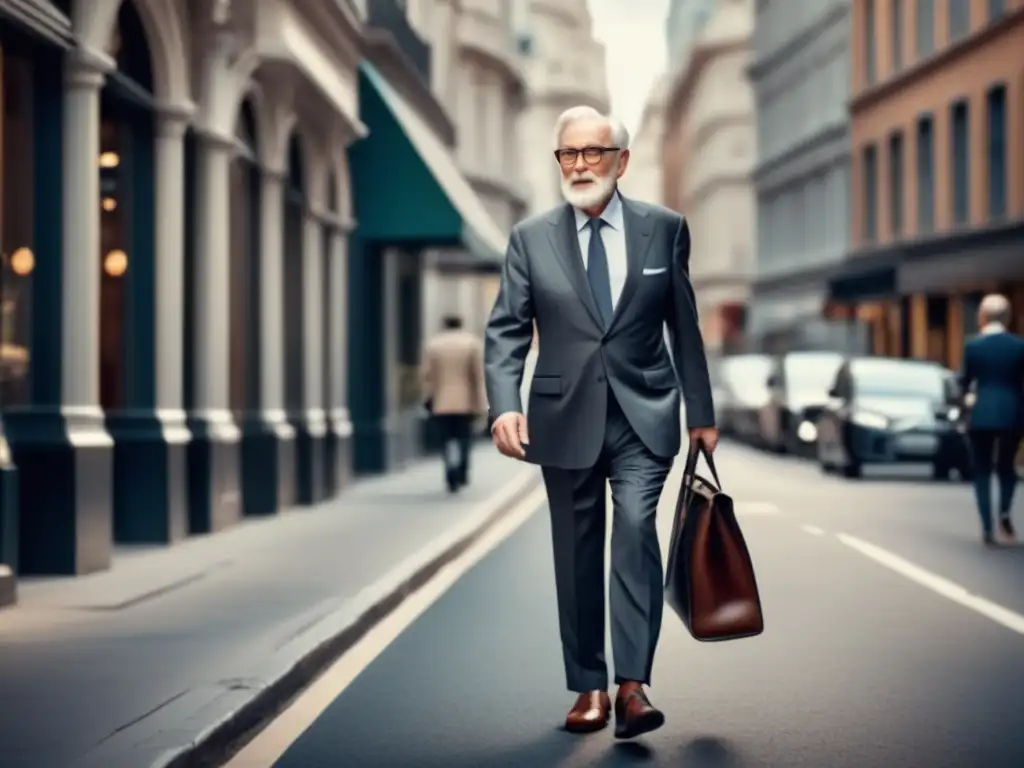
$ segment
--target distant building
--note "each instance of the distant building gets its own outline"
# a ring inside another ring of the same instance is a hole
[[[819,0],[812,2],[765,0],[756,3],[753,61],[750,70],[758,111],[758,161],[755,177],[758,217],[757,273],[747,331],[748,337],[763,345],[790,348],[807,345],[812,337],[833,344],[823,327],[829,275],[843,257],[848,245],[849,167],[849,137],[846,104],[849,93],[849,0]]]
[[[706,345],[711,352],[724,351],[741,343],[750,282],[755,264],[755,209],[752,176],[755,159],[755,116],[753,92],[746,73],[749,64],[753,15],[752,0],[717,0],[712,15],[667,87],[663,152],[663,186],[664,204],[683,213],[689,222],[691,238],[690,276],[697,296],[698,310]]]
[[[855,0],[852,7],[853,29],[851,124],[852,170],[852,247],[845,265],[832,282],[833,313],[854,317],[870,325],[875,352],[932,359],[958,368],[964,335],[974,333],[977,302],[985,291],[1001,291],[1013,301],[1015,328],[1024,331],[1024,82],[1021,77],[1021,53],[1024,49],[1024,1],[982,2],[959,0],[897,4]]]
[[[671,72],[679,67],[686,58],[690,48],[710,17],[715,5],[715,0],[670,0],[668,13],[665,26],[665,35],[667,54],[667,71]]]
[[[620,182],[620,188],[625,195],[647,202],[663,204],[663,175],[662,152],[664,137],[664,113],[666,90],[669,78],[663,74],[654,84],[648,97],[638,126],[635,133],[631,138],[630,164],[627,171]]]
[[[528,104],[521,123],[518,159],[527,185],[530,213],[544,211],[562,202],[559,181],[559,170],[553,155],[552,131],[559,113],[573,106],[586,104],[606,113],[609,109],[604,45],[594,39],[591,19],[586,0],[529,0],[525,29],[520,33],[520,46],[526,53]]]
[[[526,102],[526,85],[517,27],[526,0],[479,0],[472,2],[449,0],[409,0],[407,4],[410,20],[430,44],[433,91],[453,120],[457,140],[456,157],[460,168],[484,206],[505,237],[526,212],[527,188],[519,160],[519,129]],[[455,313],[461,316],[467,328],[481,333],[493,303],[498,278],[495,270],[478,270],[464,249],[432,250],[425,255],[423,318],[426,338],[440,328],[443,315]]]

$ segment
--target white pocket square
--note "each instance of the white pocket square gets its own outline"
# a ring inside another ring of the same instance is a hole
[[[644,268],[642,274],[645,275],[654,275],[662,273],[666,271],[668,267],[661,267],[657,268]]]

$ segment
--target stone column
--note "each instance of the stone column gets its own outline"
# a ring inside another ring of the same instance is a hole
[[[128,208],[136,213],[132,218],[143,225],[135,236],[128,282],[133,308],[131,324],[125,328],[126,352],[124,359],[128,396],[121,410],[107,414],[107,425],[114,439],[114,539],[124,543],[168,543],[184,538],[188,532],[188,506],[187,445],[190,439],[183,409],[184,280],[185,170],[184,134],[191,111],[190,107],[163,108],[154,115],[152,137],[147,124],[135,125],[138,141],[133,177],[136,193]]]
[[[22,574],[83,574],[109,568],[112,548],[112,441],[106,430],[99,399],[100,214],[99,121],[101,87],[112,62],[82,49],[66,56],[63,71],[56,65],[38,72],[37,89],[63,90],[61,110],[48,110],[48,126],[60,126],[60,138],[48,130],[37,131],[36,140],[45,152],[37,153],[36,192],[47,196],[63,221],[54,221],[52,229],[38,232],[36,242],[35,305],[34,320],[37,343],[33,351],[34,405],[5,414],[5,430],[17,465],[20,498],[18,571]]]
[[[332,229],[329,256],[327,263],[328,274],[323,277],[328,283],[330,301],[328,309],[327,347],[328,353],[329,391],[326,395],[326,405],[329,409],[328,455],[330,464],[328,471],[334,474],[332,486],[335,490],[343,489],[350,479],[352,468],[352,450],[351,445],[353,429],[348,404],[348,251],[347,245],[348,223],[344,222],[342,226]]]
[[[292,505],[295,499],[295,432],[287,420],[284,407],[283,322],[283,196],[284,174],[280,170],[262,169],[259,218],[260,225],[258,269],[259,273],[259,410],[254,419],[244,425],[242,451],[243,507],[246,515],[274,514]]]
[[[293,422],[296,428],[296,447],[298,463],[297,501],[301,504],[314,504],[324,499],[326,488],[325,482],[326,438],[327,427],[323,399],[323,325],[322,300],[323,224],[307,211],[304,222],[302,265],[302,353],[303,375],[302,413],[294,415]]]
[[[230,241],[229,212],[230,188],[230,166],[235,146],[233,138],[205,132],[199,136],[198,149],[197,242],[190,289],[193,302],[193,406],[188,419],[194,437],[189,448],[190,520],[192,532],[212,532],[234,523],[240,517],[239,470],[239,431],[229,411],[230,269],[229,259]]]
[[[168,439],[177,442],[186,442],[190,435],[184,427],[183,395],[184,313],[185,279],[184,246],[185,216],[184,168],[185,160],[183,136],[187,125],[187,114],[164,113],[159,121],[156,138],[156,214],[155,221],[156,279],[156,408],[167,428],[177,428]]]

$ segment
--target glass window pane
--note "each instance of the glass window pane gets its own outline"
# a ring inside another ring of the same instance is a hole
[[[33,239],[34,211],[33,80],[31,62],[0,50],[0,184],[0,250],[3,254],[3,265],[0,271],[0,370],[0,403],[6,406],[28,403],[30,397],[32,276],[36,265]]]

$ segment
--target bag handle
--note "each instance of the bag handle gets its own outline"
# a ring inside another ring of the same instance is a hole
[[[688,503],[690,494],[692,494],[696,478],[696,470],[699,457],[703,455],[718,490],[722,491],[722,485],[718,475],[713,456],[707,449],[702,440],[698,439],[689,445],[684,471],[683,481],[684,507]]]

